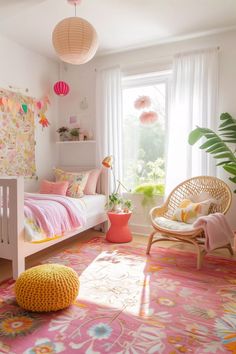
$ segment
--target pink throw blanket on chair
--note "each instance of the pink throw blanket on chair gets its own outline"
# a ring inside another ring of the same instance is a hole
[[[199,217],[193,224],[193,228],[201,228],[204,230],[206,239],[205,242],[205,248],[208,252],[215,249],[226,245],[230,243],[232,246],[234,238],[234,234],[229,225],[224,214],[219,213],[215,213],[204,216]]]

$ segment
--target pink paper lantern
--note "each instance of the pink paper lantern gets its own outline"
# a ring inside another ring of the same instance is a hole
[[[151,100],[149,96],[141,96],[137,98],[134,103],[134,107],[139,110],[142,109],[144,109],[150,107],[151,103]]]
[[[78,5],[81,3],[81,0],[67,0],[67,1],[69,4],[77,6]]]
[[[66,96],[69,92],[70,89],[69,86],[66,82],[62,81],[59,81],[55,83],[54,87],[54,91],[57,95],[62,96]]]
[[[140,116],[139,118],[141,123],[145,125],[150,125],[154,123],[158,120],[158,116],[156,112],[152,111],[148,111],[150,112],[143,112]]]

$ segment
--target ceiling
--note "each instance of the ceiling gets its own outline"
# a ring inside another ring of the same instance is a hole
[[[94,26],[98,34],[100,43],[98,54],[104,54],[157,44],[181,38],[186,38],[225,30],[236,27],[236,0],[82,0],[81,4],[77,9],[77,15],[86,19]],[[74,8],[65,0],[0,0],[0,34],[9,38],[46,56],[57,59],[51,43],[51,34],[55,26],[61,19],[74,15]]]

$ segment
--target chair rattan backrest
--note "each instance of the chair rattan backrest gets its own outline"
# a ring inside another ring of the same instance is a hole
[[[171,218],[174,212],[181,202],[182,200],[187,198],[192,195],[198,195],[202,192],[206,192],[210,194],[210,195],[219,202],[216,204],[212,204],[209,212],[212,213],[219,212],[225,214],[228,210],[230,206],[232,199],[232,193],[230,189],[227,184],[223,181],[215,177],[201,176],[197,176],[199,177],[194,177],[187,180],[178,185],[170,194],[167,200],[168,208],[167,212],[165,214],[166,217]]]

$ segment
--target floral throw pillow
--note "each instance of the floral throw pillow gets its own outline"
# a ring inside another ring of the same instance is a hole
[[[190,224],[192,224],[198,217],[206,215],[209,213],[209,209],[213,201],[209,199],[207,200],[196,203],[197,202],[193,202],[189,199],[184,199],[180,204],[178,208],[176,209],[172,218],[173,220],[177,221],[181,221]]]
[[[87,182],[89,174],[88,172],[69,172],[59,169],[56,168],[54,171],[54,176],[55,174],[56,181],[68,181],[69,184],[66,195],[70,197],[77,198],[83,197],[84,193],[83,193]]]

